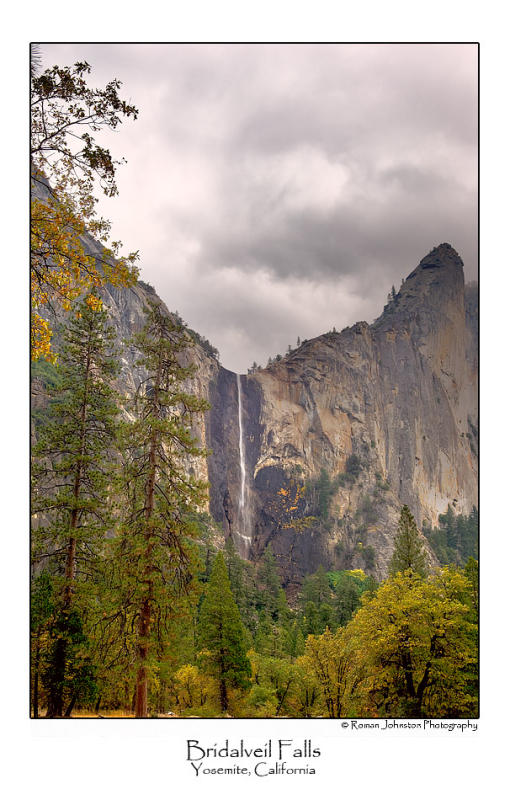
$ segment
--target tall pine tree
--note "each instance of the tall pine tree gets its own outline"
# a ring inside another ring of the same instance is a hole
[[[72,668],[73,653],[79,643],[81,653],[86,639],[82,629],[82,617],[86,610],[86,586],[90,585],[101,554],[105,532],[111,525],[109,490],[111,483],[111,450],[113,446],[118,412],[115,393],[110,386],[119,368],[114,357],[114,332],[107,324],[106,312],[97,309],[88,296],[76,306],[74,315],[64,333],[59,380],[52,393],[46,424],[39,432],[39,440],[34,449],[34,487],[32,508],[35,518],[32,537],[34,572],[38,572],[43,564],[55,577],[53,583],[56,589],[52,619],[49,623],[51,650],[46,676],[48,691],[48,716],[62,717],[65,690],[71,690],[71,705],[77,700],[76,670]]]
[[[148,716],[148,685],[157,668],[157,655],[164,650],[164,637],[179,597],[190,588],[194,572],[192,552],[188,541],[198,532],[190,517],[206,500],[206,484],[192,475],[194,462],[207,454],[196,442],[191,430],[195,418],[209,407],[207,403],[183,390],[183,383],[194,374],[196,367],[186,363],[186,352],[194,344],[182,325],[171,318],[159,304],[151,303],[144,329],[132,341],[142,355],[138,363],[147,376],[138,388],[133,407],[134,421],[126,425],[122,438],[124,461],[124,511],[120,536],[115,544],[119,569],[120,602],[125,612],[125,632],[134,631],[134,658],[136,665],[135,716]]]
[[[395,575],[399,572],[405,572],[410,570],[423,577],[427,574],[426,558],[419,535],[415,520],[408,506],[404,505],[402,508],[397,531],[392,558],[390,564],[390,575]]]

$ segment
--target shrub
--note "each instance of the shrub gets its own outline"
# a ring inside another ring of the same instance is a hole
[[[346,473],[356,478],[358,477],[362,469],[361,462],[359,458],[356,454],[352,454],[347,458],[346,465]]]

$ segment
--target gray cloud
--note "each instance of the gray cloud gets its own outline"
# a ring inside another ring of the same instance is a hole
[[[120,198],[101,202],[101,212],[113,221],[113,233],[130,249],[140,249],[142,277],[154,284],[167,304],[219,347],[224,365],[242,372],[254,359],[260,362],[301,338],[378,316],[392,283],[397,285],[434,245],[448,240],[462,255],[468,280],[477,273],[477,124],[476,47],[471,45],[93,45],[43,46],[44,62],[62,64],[85,58],[94,66],[91,80],[99,84],[116,76],[124,82],[124,93],[140,107],[140,119],[105,139],[114,153],[126,156],[129,164],[119,170]]]

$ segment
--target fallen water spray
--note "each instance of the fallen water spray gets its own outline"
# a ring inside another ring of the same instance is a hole
[[[245,492],[246,474],[243,426],[242,417],[243,415],[241,381],[239,373],[237,376],[238,402],[238,412],[239,434],[239,453],[241,477],[241,490],[239,500],[239,506],[240,516],[244,523]]]
[[[251,537],[247,535],[246,510],[246,473],[243,422],[242,388],[240,375],[237,375],[238,405],[239,446],[239,459],[241,478],[241,484],[239,498],[239,534],[241,541],[239,550],[247,556],[249,552],[251,543]]]

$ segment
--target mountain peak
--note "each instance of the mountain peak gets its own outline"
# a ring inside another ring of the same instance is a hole
[[[425,312],[431,318],[437,314],[441,314],[452,301],[458,305],[458,309],[464,314],[464,281],[463,262],[456,250],[449,243],[442,243],[435,247],[420,261],[418,265],[408,276],[393,299],[390,298],[381,315],[374,323],[374,327],[378,327],[403,323],[420,311]]]
[[[463,262],[456,250],[448,243],[442,243],[435,247],[421,260],[419,264],[408,277],[408,280],[416,276],[420,271],[427,270],[432,270],[451,267],[462,270],[463,268]]]

